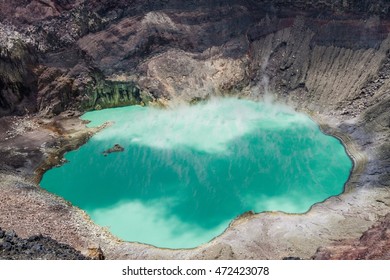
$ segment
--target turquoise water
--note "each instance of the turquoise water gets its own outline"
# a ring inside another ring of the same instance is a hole
[[[61,196],[87,212],[96,223],[108,227],[111,232],[123,240],[145,243],[168,248],[191,248],[207,242],[223,232],[235,217],[247,211],[282,211],[292,213],[305,213],[312,205],[334,195],[340,194],[352,168],[352,163],[340,141],[323,133],[309,117],[282,106],[229,98],[212,100],[204,104],[168,109],[160,109],[136,106],[88,112],[82,118],[91,121],[90,126],[97,126],[109,121],[114,123],[97,134],[78,150],[67,153],[66,158],[69,162],[60,167],[52,169],[45,173],[41,183],[42,187]],[[126,150],[104,155],[105,150],[112,148],[117,143]]]

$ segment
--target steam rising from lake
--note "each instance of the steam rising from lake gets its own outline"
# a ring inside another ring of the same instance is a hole
[[[107,226],[116,235],[125,240],[146,243],[167,248],[190,248],[206,242],[220,234],[235,217],[247,211],[283,211],[293,213],[304,213],[315,203],[342,192],[352,166],[344,148],[338,140],[321,132],[316,124],[306,116],[282,105],[229,98],[212,100],[193,106],[184,106],[171,109],[160,109],[135,106],[89,112],[82,117],[91,121],[90,126],[100,125],[108,121],[114,123],[97,134],[85,145],[78,150],[67,154],[68,163],[61,167],[52,169],[45,174],[41,186],[63,197],[83,209],[100,225]],[[103,152],[116,144],[122,146],[125,150],[104,155]]]

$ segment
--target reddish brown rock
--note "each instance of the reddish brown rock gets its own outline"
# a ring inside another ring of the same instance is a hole
[[[357,240],[345,240],[334,243],[333,245],[319,248],[313,258],[318,260],[339,259],[345,259],[349,260],[362,259],[390,260],[390,213],[383,218],[383,220],[377,223],[368,230]]]

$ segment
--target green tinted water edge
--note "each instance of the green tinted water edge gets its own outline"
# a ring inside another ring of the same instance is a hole
[[[207,242],[223,232],[234,218],[247,211],[282,211],[290,213],[304,213],[314,204],[341,193],[351,171],[352,163],[340,141],[321,132],[317,124],[305,115],[282,106],[232,98],[212,100],[204,104],[168,109],[134,106],[88,112],[82,118],[92,121],[88,126],[97,126],[109,121],[114,124],[96,134],[82,147],[65,155],[69,162],[60,167],[53,168],[44,174],[40,185],[49,191],[59,195],[87,212],[97,224],[109,227],[110,231],[123,240],[145,243],[168,248],[192,248]],[[104,150],[112,148],[116,143],[124,147],[124,151],[103,155]]]

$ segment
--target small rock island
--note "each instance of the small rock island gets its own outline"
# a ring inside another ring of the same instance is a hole
[[[112,148],[108,148],[110,149],[104,151],[104,152],[101,153],[105,156],[106,156],[111,153],[118,152],[123,152],[124,150],[124,149],[121,145],[117,144],[115,144]]]

